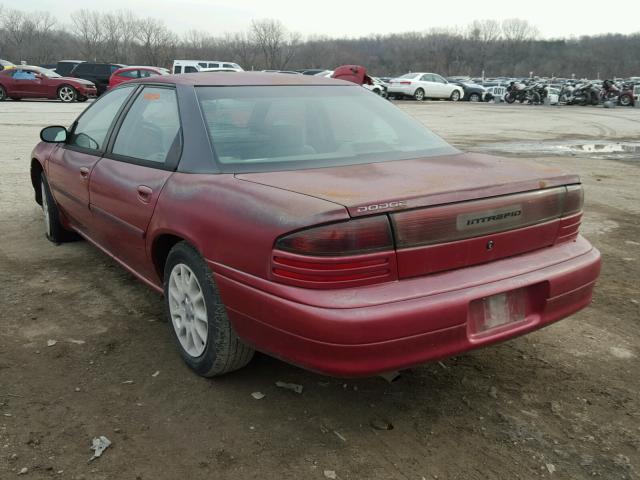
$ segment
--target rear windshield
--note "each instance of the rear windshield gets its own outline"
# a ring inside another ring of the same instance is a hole
[[[238,172],[286,170],[389,161],[457,153],[454,148],[389,102],[361,87],[355,86],[250,86],[228,87],[198,87],[196,91],[220,168],[224,172]]]

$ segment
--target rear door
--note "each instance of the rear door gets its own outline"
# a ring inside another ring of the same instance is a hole
[[[99,93],[104,92],[107,88],[110,76],[114,72],[119,68],[108,64],[96,64],[95,67],[94,82]]]
[[[91,175],[90,192],[91,210],[99,237],[98,241],[114,255],[131,268],[147,278],[152,278],[154,273],[145,253],[146,232],[157,201],[164,184],[176,167],[180,157],[182,146],[181,128],[175,87],[149,85],[139,90],[125,115],[119,121],[105,157],[97,165]]]
[[[134,88],[127,87],[114,90],[91,105],[72,126],[67,143],[56,147],[49,159],[47,166],[47,174],[50,186],[56,202],[73,225],[84,233],[91,237],[90,227],[89,196],[89,178],[94,167],[104,153],[111,129],[119,112]]]

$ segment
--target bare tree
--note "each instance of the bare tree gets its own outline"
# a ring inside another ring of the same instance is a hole
[[[284,69],[294,56],[300,42],[300,35],[289,33],[280,21],[272,19],[253,20],[251,27],[252,36],[258,48],[262,52],[264,59],[264,66],[268,69]]]
[[[83,56],[87,59],[97,61],[101,55],[103,43],[105,39],[105,30],[100,13],[86,9],[82,9],[73,13],[71,17]]]
[[[176,40],[175,34],[169,30],[163,22],[152,18],[146,18],[138,22],[137,29],[138,29],[136,37],[139,43],[140,58],[144,64],[151,65],[168,65],[171,60],[171,56],[175,48]]]
[[[227,34],[225,38],[225,43],[232,57],[241,65],[248,69],[253,67],[258,53],[258,48],[251,35],[245,32],[240,32],[233,34]]]
[[[539,36],[539,30],[533,25],[526,20],[515,18],[504,20],[501,25],[502,33],[505,39],[510,42],[520,42],[528,40],[533,40]]]

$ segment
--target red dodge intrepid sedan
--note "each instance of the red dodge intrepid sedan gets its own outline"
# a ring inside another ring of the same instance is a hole
[[[164,296],[169,323],[182,357],[193,370],[204,376],[220,375],[246,366],[255,349],[315,371],[338,376],[370,375],[413,366],[521,335],[561,319],[589,305],[600,267],[600,253],[579,235],[584,194],[578,177],[543,166],[483,155],[461,153],[384,99],[354,84],[321,77],[242,72],[150,77],[121,84],[92,104],[68,129],[59,125],[45,128],[32,156],[31,175],[37,201],[43,208],[47,238],[60,243],[71,231],[81,235]]]

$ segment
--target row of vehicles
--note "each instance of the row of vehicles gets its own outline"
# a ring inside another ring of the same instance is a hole
[[[123,82],[159,75],[167,75],[171,73],[182,73],[216,71],[243,71],[237,63],[228,62],[185,60],[176,60],[171,71],[165,68],[153,66],[127,66],[115,63],[88,62],[77,60],[63,60],[53,64],[39,66],[23,65],[16,65],[4,60],[0,60],[0,101],[10,99],[18,101],[24,98],[36,98],[57,99],[66,103],[78,101],[82,102],[100,95]]]
[[[637,98],[640,93],[640,86],[634,82],[609,80],[599,81],[568,81],[562,84],[553,84],[549,82],[536,80],[518,82],[512,81],[506,89],[504,99],[508,104],[516,102],[534,104],[544,103],[570,105],[595,105],[604,104],[608,106],[615,104],[623,106],[632,106],[637,102]]]

